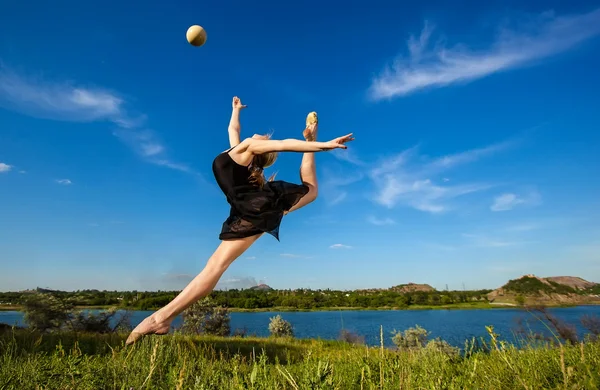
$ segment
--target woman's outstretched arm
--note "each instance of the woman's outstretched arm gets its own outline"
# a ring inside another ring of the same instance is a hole
[[[346,143],[354,140],[351,133],[327,142],[308,142],[295,139],[275,140],[263,140],[250,138],[245,140],[247,151],[253,154],[262,154],[272,152],[300,152],[304,153],[309,152],[320,152],[338,148],[347,149]]]
[[[232,148],[236,146],[240,143],[240,136],[241,126],[239,118],[240,111],[247,106],[241,104],[241,100],[237,96],[233,98],[232,105],[232,111],[231,118],[229,124],[228,130],[229,138],[230,145]]]

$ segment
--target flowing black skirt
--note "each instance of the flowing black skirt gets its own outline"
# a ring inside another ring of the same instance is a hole
[[[242,238],[264,233],[270,234],[279,241],[279,228],[283,215],[299,202],[301,198],[309,192],[309,186],[281,181],[266,182],[262,189],[252,185],[235,188],[227,198],[231,206],[230,215],[223,224],[219,238],[222,240]]]

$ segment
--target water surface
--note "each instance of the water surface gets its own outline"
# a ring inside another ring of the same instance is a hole
[[[528,319],[530,329],[547,332],[546,328],[530,314],[521,310],[509,308],[508,309],[424,310],[370,311],[327,311],[305,312],[231,312],[231,330],[246,328],[247,335],[268,336],[268,326],[270,318],[278,314],[293,325],[296,338],[309,338],[337,339],[342,327],[365,337],[365,341],[371,345],[379,345],[380,326],[383,326],[384,342],[385,346],[392,346],[391,333],[394,329],[403,330],[418,325],[430,331],[432,338],[439,337],[456,346],[464,347],[464,341],[473,337],[484,337],[489,340],[485,327],[493,324],[496,333],[500,334],[502,338],[514,341],[514,331],[519,328],[519,319]],[[563,321],[576,325],[581,335],[584,331],[579,320],[584,315],[600,316],[600,306],[580,306],[578,307],[549,309],[551,313]],[[12,311],[0,312],[0,323],[14,324],[24,326],[23,313]],[[152,313],[151,311],[134,311],[131,324],[136,325],[148,315]],[[181,326],[181,318],[179,316],[172,325]]]

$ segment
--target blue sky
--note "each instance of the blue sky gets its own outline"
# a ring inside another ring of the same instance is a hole
[[[225,7],[215,1],[198,3],[103,3],[102,7],[74,1],[4,3],[0,22],[0,291],[40,287],[64,289],[180,289],[199,271],[219,243],[218,234],[229,209],[212,176],[211,159],[228,147],[227,126],[234,94],[249,106],[242,114],[242,135],[274,131],[274,138],[300,138],[306,114],[315,109],[320,115],[320,139],[327,140],[353,131],[356,138],[348,150],[317,155],[320,197],[311,205],[283,219],[280,243],[267,235],[230,267],[218,287],[245,287],[263,281],[276,288],[302,287],[348,289],[389,286],[409,282],[429,283],[437,288],[494,288],[521,274],[576,275],[600,283],[600,161],[599,108],[600,68],[600,8],[593,2],[460,2],[449,7],[440,1],[421,5],[375,1],[325,5],[313,2],[287,4],[231,2]],[[281,180],[298,181],[299,154],[281,155],[275,167]],[[209,36],[206,45],[197,49],[186,42],[184,33],[191,24],[204,25]]]

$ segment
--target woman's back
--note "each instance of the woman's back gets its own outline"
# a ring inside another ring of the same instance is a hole
[[[253,187],[250,181],[249,168],[239,164],[233,160],[227,151],[220,154],[214,159],[212,167],[214,176],[219,186],[225,195],[229,197],[234,194],[234,190],[246,187],[249,189]]]
[[[294,206],[309,190],[305,184],[299,184],[289,183],[281,180],[268,182],[261,186],[251,183],[249,169],[233,160],[228,151],[218,155],[213,162],[213,172],[218,185],[226,196],[231,209],[229,218],[224,222],[220,239],[240,238],[267,232],[279,240],[278,231],[280,222],[284,212]]]

